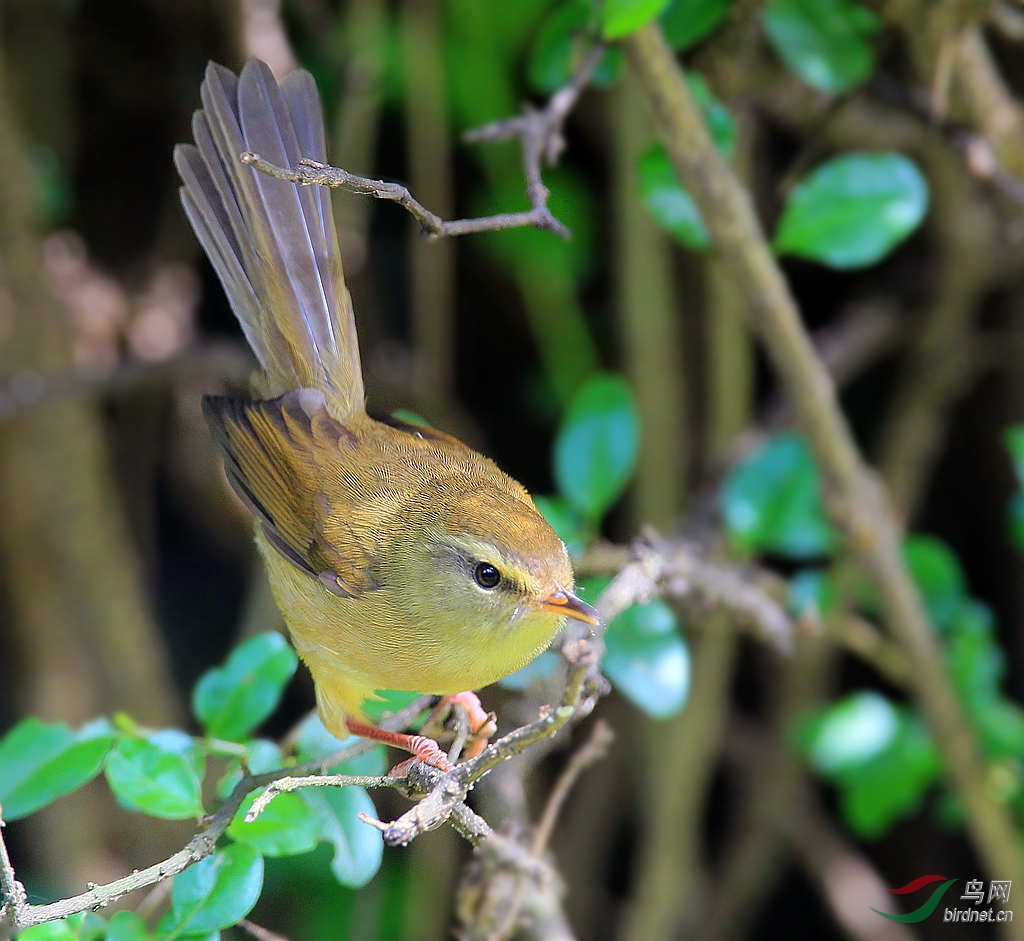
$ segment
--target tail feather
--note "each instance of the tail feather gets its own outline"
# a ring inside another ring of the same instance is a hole
[[[356,334],[328,193],[322,187],[302,187],[272,178],[240,163],[239,155],[248,149],[279,165],[293,167],[302,156],[324,162],[327,152],[320,103],[312,77],[306,72],[295,72],[279,86],[264,63],[251,59],[238,79],[228,70],[211,62],[201,92],[203,110],[197,111],[192,124],[196,145],[180,145],[174,156],[183,183],[182,200],[190,222],[218,274],[246,336],[266,375],[263,393],[275,395],[296,387],[314,386],[323,390],[333,410],[344,416],[363,407],[363,391]]]

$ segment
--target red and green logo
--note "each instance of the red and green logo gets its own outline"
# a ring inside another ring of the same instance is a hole
[[[934,874],[919,877],[901,888],[887,889],[890,894],[899,895],[909,895],[935,883],[942,883],[933,890],[929,898],[925,901],[915,910],[905,914],[896,914],[884,912],[871,908],[877,913],[890,920],[902,923],[917,923],[922,921],[933,913],[946,892],[957,880],[949,879],[941,875]]]

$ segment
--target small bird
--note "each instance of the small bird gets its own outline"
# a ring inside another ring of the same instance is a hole
[[[574,594],[574,576],[565,546],[535,507],[526,489],[483,456],[442,431],[367,415],[354,318],[327,189],[280,181],[242,164],[241,153],[251,151],[280,166],[294,167],[302,157],[326,163],[325,130],[313,76],[299,69],[278,84],[265,63],[251,59],[239,75],[210,62],[192,124],[195,143],[178,145],[174,154],[185,212],[215,270],[261,369],[253,382],[254,401],[207,395],[203,410],[224,458],[227,479],[256,520],[256,541],[294,646],[312,674],[322,722],[337,737],[355,734],[398,746],[444,771],[452,766],[434,739],[379,729],[366,720],[363,705],[382,689],[444,695],[471,705],[467,693],[521,668],[546,648],[567,617],[596,625],[597,613]],[[470,710],[473,731],[483,731],[488,717],[478,705]]]

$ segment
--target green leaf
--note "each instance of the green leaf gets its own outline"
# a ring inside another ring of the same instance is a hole
[[[679,183],[673,166],[666,152],[660,144],[650,146],[641,156],[638,167],[641,198],[657,223],[686,247],[695,250],[705,250],[710,247],[711,239],[701,214],[691,196]]]
[[[144,921],[132,911],[120,911],[113,916],[109,923],[104,941],[150,941],[151,936]]]
[[[666,40],[675,51],[683,51],[700,42],[721,23],[733,0],[671,0],[659,18]]]
[[[367,718],[372,722],[377,722],[387,714],[392,714],[403,709],[417,699],[421,694],[412,691],[390,690],[376,690],[373,697],[365,699],[362,704],[362,709]]]
[[[662,601],[656,601],[631,606],[608,625],[603,670],[616,688],[647,714],[655,718],[665,718],[680,712],[689,692],[690,668],[688,649],[681,635],[675,613]]]
[[[250,846],[235,843],[202,860],[175,876],[171,894],[172,909],[160,920],[159,930],[161,941],[209,934],[231,926],[246,916],[258,900],[263,884],[264,865],[262,856]]]
[[[351,787],[306,789],[301,794],[301,798],[315,811],[319,822],[319,838],[334,845],[334,854],[331,869],[340,884],[353,888],[361,887],[373,878],[380,866],[383,854],[383,843],[379,833],[359,819],[360,812],[376,817],[375,808],[365,788]]]
[[[523,691],[539,681],[551,675],[558,666],[560,659],[558,655],[552,651],[544,651],[527,665],[498,681],[503,688],[515,691]]]
[[[934,537],[915,534],[904,539],[903,557],[913,580],[920,592],[931,621],[940,632],[947,633],[968,599],[963,572],[955,555],[945,543]]]
[[[952,681],[978,735],[986,757],[996,759],[1005,757],[1024,758],[1024,710],[1001,694],[1000,685],[1006,669],[1005,657],[997,642],[991,612],[984,604],[968,599],[951,627],[946,643],[946,659]]]
[[[566,545],[571,556],[579,556],[585,550],[587,541],[584,524],[578,513],[562,497],[537,495],[532,498],[538,510]]]
[[[293,675],[297,666],[297,658],[283,636],[275,632],[269,632],[251,638],[241,644],[231,653],[223,667],[212,669],[200,678],[193,692],[193,710],[204,726],[209,736],[236,741],[241,741],[276,708],[284,687]]]
[[[103,920],[94,913],[79,913],[57,921],[49,922],[28,928],[18,934],[19,941],[99,941],[103,937],[106,926]]]
[[[879,18],[870,10],[851,0],[772,0],[765,13],[764,25],[772,46],[790,69],[811,86],[830,93],[844,92],[869,77],[874,68],[874,53],[871,42],[881,25]]]
[[[1019,485],[1024,488],[1024,425],[1015,425],[1006,430],[1004,438],[1005,444],[1012,458]]]
[[[330,734],[317,714],[312,714],[303,721],[299,729],[297,745],[298,759],[303,762],[326,757],[351,744],[366,741],[356,737],[351,737],[341,740]],[[341,773],[357,775],[383,775],[387,769],[386,754],[383,746],[378,746],[356,757],[341,763],[326,766],[331,773]]]
[[[115,737],[108,722],[101,720],[87,725],[74,734],[62,723],[47,723],[30,716],[12,728],[0,742],[0,801],[5,819],[9,821],[21,818],[45,806],[57,798],[75,791],[93,778],[99,771]]]
[[[824,709],[806,722],[799,735],[802,747],[812,766],[822,774],[831,775],[860,766],[879,755],[892,744],[899,733],[900,719],[897,709],[887,698],[875,692],[868,691],[852,694]]]
[[[275,857],[301,854],[313,850],[318,842],[319,822],[315,813],[296,793],[286,792],[276,796],[254,821],[246,823],[245,816],[255,800],[256,794],[249,795],[243,802],[227,831],[229,837],[239,843],[247,844],[265,856]]]
[[[556,439],[554,450],[554,473],[558,489],[569,505],[590,522],[596,523],[623,492],[633,472],[638,448],[638,419],[630,390],[620,375],[598,374],[589,379],[573,397]]]
[[[527,78],[534,89],[545,94],[552,94],[569,82],[594,44],[597,34],[595,26],[595,10],[592,0],[570,0],[555,5],[543,23],[531,47],[527,67]],[[606,49],[590,80],[594,86],[603,87],[613,83],[621,69],[622,55],[619,49]]]
[[[809,451],[801,438],[793,434],[777,435],[729,473],[720,492],[720,501],[728,535],[738,548],[749,553],[772,552],[797,559],[826,555],[834,549],[837,538],[823,511],[819,475]]]
[[[840,807],[847,824],[859,835],[871,838],[879,836],[896,820],[916,810],[940,771],[938,755],[921,723],[910,710],[896,706],[878,693],[867,691],[852,694],[809,717],[797,731],[797,744],[813,767],[836,784],[840,792]]]
[[[1019,550],[1024,551],[1024,425],[1016,425],[1007,429],[1004,440],[1013,461],[1015,472],[1020,486],[1022,490],[1013,496],[1009,508],[1009,517],[1010,535],[1014,544]]]
[[[635,31],[659,15],[667,4],[669,0],[604,0],[601,10],[601,18],[602,32],[605,39],[610,40],[619,39]]]
[[[838,593],[833,579],[826,571],[806,569],[795,574],[790,582],[788,596],[788,608],[798,617],[820,618],[835,609]]]
[[[929,192],[927,183],[913,162],[901,154],[856,152],[842,155],[824,162],[792,190],[786,202],[774,240],[777,253],[796,255],[838,269],[866,267],[882,259],[919,226],[928,208]]]
[[[688,248],[701,251],[710,247],[711,239],[699,210],[689,194],[679,182],[674,168],[666,152],[658,143],[648,148],[641,156],[638,164],[639,186],[641,198],[657,223]],[[737,134],[735,122],[727,108],[713,95],[704,78],[696,73],[688,73],[686,77],[689,89],[700,109],[709,132],[719,151],[728,158],[733,154]]]
[[[1009,514],[1010,516],[1010,532],[1011,538],[1014,544],[1019,550],[1024,551],[1024,492],[1014,495],[1011,501]]]
[[[940,773],[940,764],[937,752],[922,724],[909,716],[901,722],[899,733],[889,748],[856,770],[839,776],[840,808],[847,825],[857,834],[866,838],[875,838],[886,832],[893,823],[917,811],[931,785],[935,783]]]
[[[249,741],[245,757],[245,761],[249,771],[254,774],[260,774],[281,768],[284,763],[282,752],[275,742],[265,739],[254,739]],[[242,777],[241,759],[233,759],[217,784],[217,794],[222,799],[226,799]]]
[[[429,428],[433,427],[429,421],[417,412],[409,409],[399,408],[391,412],[392,417],[396,419],[400,422]]]
[[[200,816],[204,813],[201,800],[202,757],[187,735],[170,730],[145,738],[122,738],[108,755],[105,770],[109,787],[123,806],[165,819],[181,819]]]

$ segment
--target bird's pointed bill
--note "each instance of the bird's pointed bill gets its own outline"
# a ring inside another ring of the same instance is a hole
[[[596,610],[573,593],[566,591],[560,590],[554,592],[538,601],[540,607],[555,614],[572,618],[596,626],[601,622]]]

